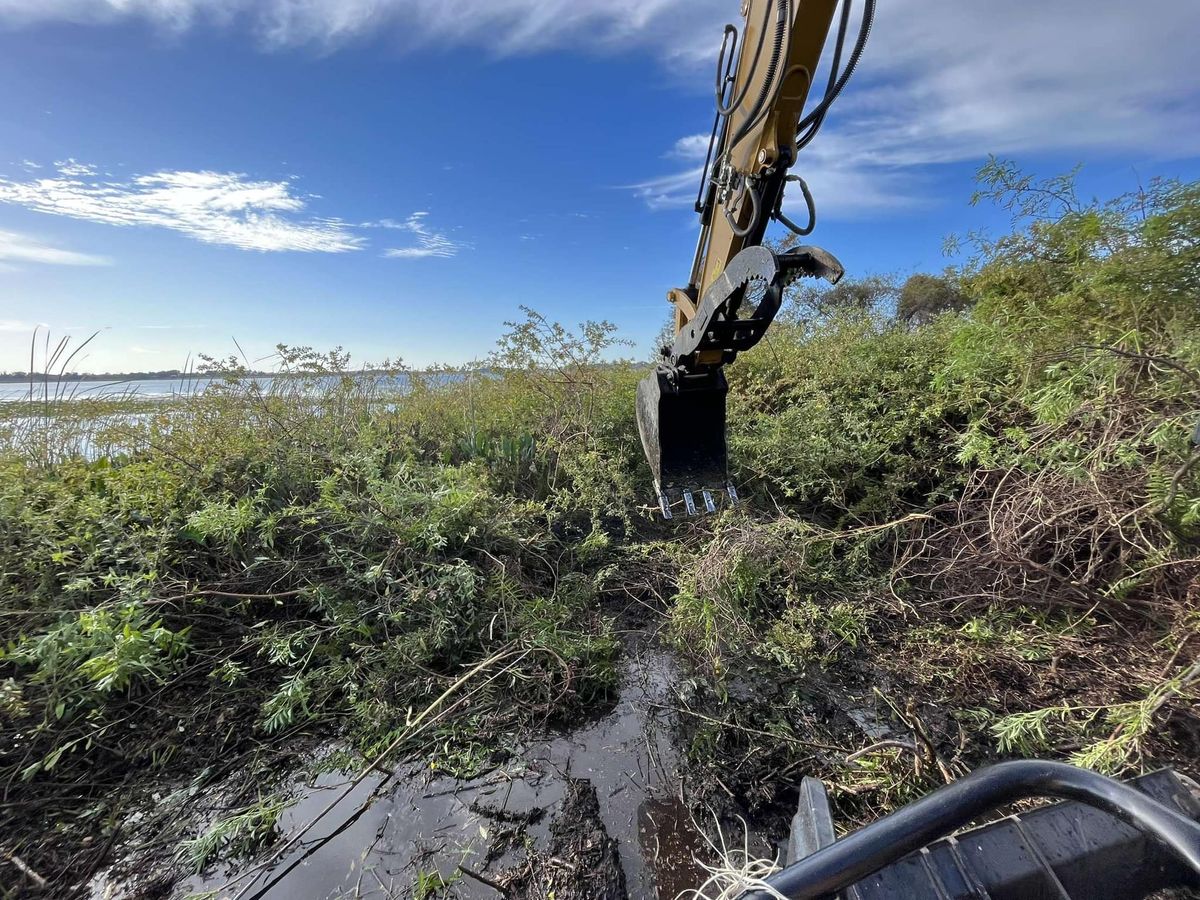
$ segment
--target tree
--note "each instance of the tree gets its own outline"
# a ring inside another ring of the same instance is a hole
[[[955,283],[948,278],[926,274],[915,274],[908,279],[901,290],[897,310],[897,317],[907,323],[917,325],[927,323],[944,312],[965,309],[969,304]]]
[[[790,290],[788,309],[789,317],[796,321],[819,322],[840,314],[851,313],[876,313],[890,316],[898,291],[896,284],[892,277],[884,275],[872,275],[857,279],[845,278],[836,285],[832,286],[806,279],[796,282]]]

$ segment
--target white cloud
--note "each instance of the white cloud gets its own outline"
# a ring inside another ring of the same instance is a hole
[[[249,28],[267,48],[313,45],[331,49],[353,40],[382,33],[405,45],[476,43],[502,55],[582,43],[620,49],[632,43],[652,47],[659,58],[671,59],[707,57],[713,42],[713,31],[737,10],[731,0],[457,0],[451,4],[443,0],[0,0],[0,21],[19,26],[54,21],[99,24],[131,19],[144,19],[174,32],[201,22]],[[696,23],[708,23],[710,27],[699,31]]]
[[[142,355],[156,355],[161,353],[160,350],[137,345],[133,345],[126,348],[132,353]]]
[[[675,144],[667,156],[694,161],[703,161],[707,155],[710,143],[711,131],[710,133],[689,135],[679,139]]]
[[[989,152],[1018,156],[1052,152],[1088,160],[1115,153],[1178,158],[1200,154],[1200,66],[1195,65],[1194,39],[1200,32],[1200,3],[1195,0],[1010,0],[1004,4],[965,0],[888,0],[879,4],[879,17],[859,73],[800,166],[827,210],[836,214],[902,207],[921,198],[920,174],[939,164],[981,161]],[[472,44],[500,54],[563,48],[649,54],[669,64],[673,78],[683,77],[709,95],[722,24],[737,17],[736,0],[403,0],[0,0],[0,23],[15,26],[52,21],[100,23],[138,18],[176,31],[201,23],[251,31],[270,50],[309,45],[330,51],[354,40],[382,36],[406,46]],[[649,203],[664,205],[681,190],[683,173],[673,173],[636,186]],[[689,135],[667,155],[693,161],[703,138]]]
[[[74,158],[70,158],[62,161],[56,161],[54,165],[61,175],[68,177],[83,176],[92,176],[96,175],[96,170],[94,166],[78,163]]]
[[[259,251],[342,252],[360,249],[365,241],[339,219],[303,218],[307,198],[294,194],[288,181],[254,181],[241,174],[199,171],[162,171],[121,182],[95,177],[93,168],[69,160],[58,164],[59,176],[21,181],[0,178],[0,201],[40,212],[111,225],[157,227],[178,231],[203,242]]]
[[[797,169],[812,185],[822,214],[841,218],[897,210],[929,202],[924,183],[939,164],[980,163],[991,153],[1020,157],[1048,153],[1089,162],[1118,154],[1164,159],[1200,156],[1200,68],[1194,64],[1194,40],[1200,29],[1200,4],[1192,0],[1149,0],[1134,7],[1123,0],[1016,0],[1003,4],[937,0],[889,0],[883,4],[856,79],[834,109],[821,135],[802,155]],[[707,133],[682,137],[666,155],[690,165],[632,186],[651,207],[689,206],[695,196]],[[797,190],[788,206],[803,205]]]
[[[29,263],[49,265],[82,266],[97,266],[110,265],[112,261],[105,257],[77,252],[54,247],[28,236],[6,231],[0,231],[0,261],[8,263]]]
[[[413,259],[434,257],[439,258],[448,258],[453,257],[463,250],[470,249],[470,244],[452,240],[444,234],[430,229],[425,223],[429,214],[426,210],[413,213],[403,222],[388,219],[375,224],[377,227],[405,231],[415,236],[416,242],[414,246],[388,249],[382,254],[388,258]]]
[[[30,332],[38,328],[45,328],[50,327],[45,323],[29,322],[14,320],[0,320],[0,333],[13,333]]]

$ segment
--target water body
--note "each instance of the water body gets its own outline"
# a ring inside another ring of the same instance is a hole
[[[34,399],[40,401],[47,395],[52,399],[75,400],[119,399],[164,400],[202,393],[210,387],[225,383],[221,377],[190,376],[170,379],[138,379],[103,381],[76,381],[44,384],[35,381],[32,387]],[[357,375],[381,393],[404,393],[410,388],[411,378],[407,373],[394,375]],[[289,376],[264,376],[241,379],[242,384],[255,384],[264,394],[278,388],[285,391],[297,389],[302,383],[301,379]],[[31,388],[28,382],[0,383],[0,402],[29,400]],[[438,384],[447,384],[462,380],[468,376],[458,372],[443,372],[423,376]],[[330,386],[336,383],[336,376],[316,380],[318,389],[324,384]]]
[[[44,384],[35,382],[32,387],[34,399],[40,401],[48,394],[51,399],[75,400],[88,400],[128,398],[146,400],[160,400],[200,393],[221,380],[204,377],[189,378],[69,382]],[[0,401],[19,401],[30,399],[30,383],[2,383],[0,387]],[[249,380],[258,384],[265,390],[270,388],[273,378],[255,378]]]

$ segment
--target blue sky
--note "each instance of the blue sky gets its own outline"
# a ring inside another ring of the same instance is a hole
[[[694,243],[695,137],[711,125],[713,59],[723,23],[737,19],[735,0],[100,0],[0,0],[0,321],[0,369],[25,369],[35,325],[78,338],[102,329],[78,369],[98,371],[174,368],[195,352],[267,354],[276,342],[347,348],[359,361],[399,357],[416,366],[482,357],[522,303],[564,322],[607,317],[644,353],[667,315],[666,289],[684,283]],[[822,210],[814,241],[836,253],[852,274],[940,270],[944,237],[978,227],[1004,227],[995,211],[968,207],[973,172],[993,152],[1047,175],[1084,162],[1084,191],[1107,196],[1156,175],[1200,176],[1200,68],[1194,64],[1200,5],[1193,0],[1014,0],[1005,4],[958,0],[885,0],[858,77],[800,163]]]

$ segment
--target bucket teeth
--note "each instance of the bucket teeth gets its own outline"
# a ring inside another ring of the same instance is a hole
[[[685,490],[683,493],[683,497],[686,509],[689,517],[693,517],[698,513],[695,505],[693,496],[691,492]]]
[[[694,517],[705,513],[712,514],[716,513],[720,507],[734,505],[739,502],[739,496],[733,485],[729,483],[722,488],[708,487],[681,489],[666,488],[658,494],[658,504],[664,519],[670,521],[677,517],[672,508],[682,504],[687,517]],[[698,493],[700,502],[696,502]]]

